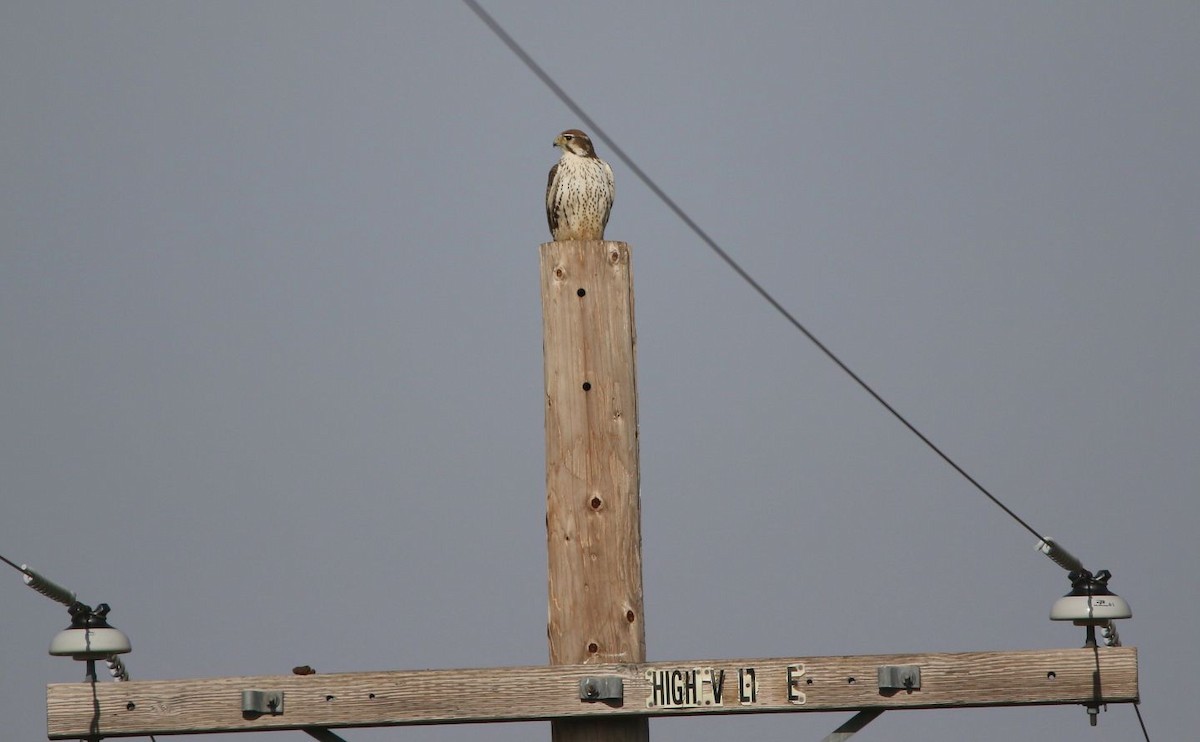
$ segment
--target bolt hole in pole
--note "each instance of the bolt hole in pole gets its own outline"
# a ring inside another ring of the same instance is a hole
[[[1054,671],[1049,671],[1046,676],[1048,680],[1052,680],[1056,679],[1056,672]]]
[[[591,390],[592,386],[590,382],[586,381],[582,383],[582,389],[586,392]]]
[[[583,288],[579,288],[576,293],[578,297],[584,297],[586,294],[586,290]]]

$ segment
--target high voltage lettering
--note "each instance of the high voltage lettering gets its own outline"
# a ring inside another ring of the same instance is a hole
[[[724,706],[726,686],[726,673],[725,669],[701,668],[668,668],[645,671],[645,678],[650,687],[650,694],[646,701],[647,708],[692,708],[704,706]],[[758,696],[755,668],[738,668],[737,673],[737,702],[742,705],[757,704]]]

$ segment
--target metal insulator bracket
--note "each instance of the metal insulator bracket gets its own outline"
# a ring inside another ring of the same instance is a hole
[[[878,686],[881,691],[918,690],[921,686],[920,665],[884,665],[877,668],[878,680]]]
[[[281,715],[284,711],[284,693],[280,691],[250,690],[242,690],[242,710],[244,714],[261,715],[265,714],[274,715]]]
[[[579,680],[579,696],[581,701],[590,702],[623,702],[623,679],[619,676],[589,676]]]

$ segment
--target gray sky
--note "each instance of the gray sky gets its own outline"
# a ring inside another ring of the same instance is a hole
[[[329,671],[541,664],[546,661],[542,371],[537,246],[548,238],[541,202],[555,134],[580,123],[458,2],[24,2],[0,6],[0,550],[99,602],[134,642],[128,665],[136,679],[287,673],[297,663]],[[1135,610],[1121,636],[1140,650],[1143,710],[1155,740],[1194,735],[1200,454],[1199,332],[1200,6],[1188,2],[736,3],[486,2],[488,8],[635,159],[795,315],[1008,505],[1113,579]],[[632,243],[637,306],[647,638],[650,660],[1075,647],[1083,631],[1047,620],[1050,604],[1070,587],[1063,572],[1033,550],[1033,539],[927,450],[727,269],[600,144],[615,169],[619,193],[607,236]],[[44,739],[44,684],[81,679],[82,665],[45,654],[68,614],[1,571],[0,712],[7,740]],[[1113,706],[1093,731],[1079,707],[885,713],[858,740],[1132,740],[1139,735],[1131,706]],[[845,714],[652,721],[653,739],[821,739]],[[348,740],[548,740],[548,724],[345,731]]]

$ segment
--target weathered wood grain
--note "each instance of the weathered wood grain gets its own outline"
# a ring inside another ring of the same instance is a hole
[[[551,664],[638,662],[645,660],[641,551],[634,305],[629,247],[625,243],[598,241],[557,241],[541,245],[540,260],[544,344],[548,575],[548,632]],[[649,739],[646,719],[563,720],[552,725],[554,742],[634,742]]]
[[[655,663],[378,672],[99,683],[54,684],[47,687],[48,733],[51,739],[81,738],[93,732],[110,737],[288,729],[627,717],[855,710],[867,708],[927,708],[1135,702],[1138,698],[1137,651],[1133,648],[1117,648],[724,660],[695,660]],[[685,708],[647,707],[653,688],[646,673],[698,668],[725,672],[721,703]],[[579,679],[598,675],[617,675],[624,679],[624,700],[619,706],[579,700]],[[876,680],[879,665],[914,664],[921,666],[921,687],[910,692],[880,692]],[[283,691],[284,714],[251,717],[241,712],[241,691],[250,689]],[[738,670],[755,669],[757,700],[744,706],[738,699]],[[797,683],[789,688],[803,694],[802,704],[789,699],[788,667]]]

